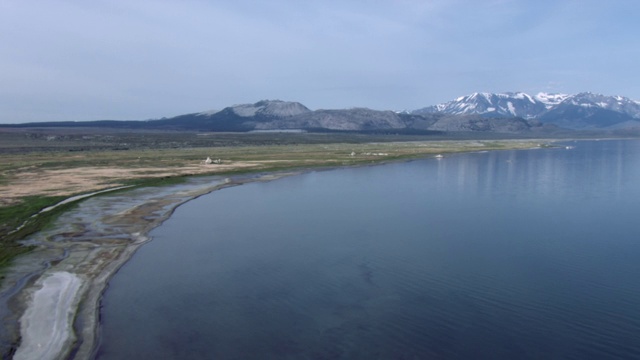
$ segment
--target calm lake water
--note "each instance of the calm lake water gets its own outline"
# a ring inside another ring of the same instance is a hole
[[[566,143],[576,148],[477,153],[378,166],[315,172],[264,183],[253,183],[218,191],[182,205],[168,221],[152,232],[154,240],[142,247],[111,281],[102,308],[103,333],[98,359],[580,359],[640,358],[640,141],[586,141]]]

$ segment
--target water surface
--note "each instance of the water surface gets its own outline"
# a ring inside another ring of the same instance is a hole
[[[640,208],[640,141],[586,141],[569,144],[576,148],[476,153],[388,165],[317,172],[221,190],[182,205],[168,221],[152,232],[154,240],[141,248],[113,279],[103,301],[103,337],[98,359],[148,358],[159,359],[413,359],[436,358],[459,359],[565,358],[569,359],[640,358],[640,306],[640,222],[636,221]]]

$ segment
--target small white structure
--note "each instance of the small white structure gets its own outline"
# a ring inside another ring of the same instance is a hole
[[[202,163],[206,165],[215,164],[221,164],[222,162],[222,160],[218,158],[219,159],[213,160],[209,157],[207,157],[207,159],[202,162]]]
[[[443,158],[443,155],[439,154],[438,154],[434,156],[436,157],[435,158],[439,159]]]
[[[357,154],[356,153],[352,151],[350,154],[351,157],[353,157]]]

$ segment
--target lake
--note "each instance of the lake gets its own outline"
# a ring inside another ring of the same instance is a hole
[[[150,233],[154,240],[143,246],[113,278],[103,300],[100,359],[496,359],[581,359],[640,358],[640,201],[640,141],[633,140],[567,142],[560,148],[462,154],[402,163],[312,172],[268,182],[258,182],[216,191],[179,207],[170,219]]]

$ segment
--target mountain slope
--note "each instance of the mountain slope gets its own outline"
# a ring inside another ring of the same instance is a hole
[[[336,110],[321,110],[300,114],[296,116],[258,124],[256,126],[256,130],[289,129],[321,129],[343,131],[364,131],[394,129],[402,129],[406,127],[400,116],[394,112],[390,111],[379,111],[363,108],[352,108],[354,109]]]
[[[155,120],[150,125],[163,128],[187,130],[212,131],[230,131],[234,132],[250,131],[255,129],[258,123],[267,123],[278,119],[289,118],[299,115],[311,112],[311,110],[297,102],[289,102],[278,100],[263,100],[253,104],[241,104],[228,107],[216,112],[205,112],[186,114],[167,119]]]
[[[488,117],[511,117],[534,118],[545,111],[547,109],[544,103],[527,94],[519,92],[514,93],[508,92],[506,93],[474,93],[470,95],[460,97],[449,102],[416,110],[411,113],[416,114],[436,113],[436,112],[454,115],[480,115]]]
[[[640,104],[628,98],[620,96],[608,96],[586,92],[569,96],[558,104],[552,107],[546,112],[539,117],[540,121],[577,129],[600,128],[610,128],[631,127],[638,126],[640,118]]]
[[[566,105],[575,105],[583,107],[593,107],[622,113],[634,118],[640,118],[640,104],[637,102],[625,97],[619,96],[608,96],[586,92],[585,92],[567,97],[561,104]]]
[[[226,109],[231,109],[235,114],[241,117],[261,117],[266,118],[285,117],[289,117],[311,112],[311,110],[297,102],[289,102],[278,100],[263,100],[253,104],[247,104],[235,105]]]
[[[595,106],[584,106],[567,103],[562,103],[541,116],[539,120],[546,123],[551,123],[563,127],[576,129],[603,128],[613,127],[621,123],[632,121],[633,117],[623,113]]]

